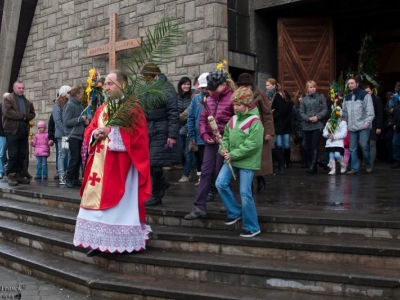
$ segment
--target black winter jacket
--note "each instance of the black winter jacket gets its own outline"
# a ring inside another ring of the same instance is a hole
[[[291,134],[291,120],[292,116],[293,104],[290,100],[287,100],[283,98],[280,92],[277,92],[272,98],[273,100],[271,108],[273,111],[274,124],[275,130],[275,135]]]
[[[150,163],[151,167],[162,167],[171,166],[179,163],[180,161],[179,148],[177,143],[172,147],[168,147],[167,142],[168,138],[178,139],[179,131],[179,114],[177,106],[177,94],[173,85],[169,82],[164,74],[160,74],[158,80],[161,80],[165,82],[168,88],[168,101],[165,103],[161,103],[156,109],[147,109],[145,112],[148,126],[150,155]],[[144,99],[141,101],[155,101],[150,94]]]
[[[377,139],[376,129],[383,129],[383,107],[382,103],[380,99],[374,95],[372,95],[372,99],[373,103],[375,116],[372,122],[372,127],[370,133],[370,139],[374,140],[378,140]]]

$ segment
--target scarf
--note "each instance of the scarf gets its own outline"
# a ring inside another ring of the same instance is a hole
[[[272,94],[275,94],[277,90],[275,89],[277,88],[272,88],[271,90],[267,90],[266,93],[268,98],[270,98],[274,95]]]

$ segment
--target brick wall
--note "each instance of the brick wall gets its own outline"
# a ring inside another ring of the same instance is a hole
[[[190,1],[176,0],[123,0],[119,1],[111,0],[39,0],[37,6],[19,76],[26,83],[26,95],[34,104],[37,115],[35,121],[48,119],[57,90],[64,84],[72,85],[84,83],[88,74],[88,70],[94,66],[104,75],[108,70],[108,55],[92,58],[88,58],[86,54],[87,48],[108,43],[109,31],[109,14],[118,13],[118,40],[134,38],[143,35],[146,29],[152,26],[163,17],[179,22],[184,32],[181,43],[176,49],[175,57],[162,69],[175,86],[181,76],[193,77],[206,71],[215,70],[217,62],[228,57],[227,40],[227,9],[226,0],[194,0]],[[129,51],[118,52],[118,66],[122,67],[123,59],[129,56]]]

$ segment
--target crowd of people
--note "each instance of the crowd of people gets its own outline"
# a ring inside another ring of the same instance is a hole
[[[56,145],[56,173],[54,178],[69,188],[81,187],[82,202],[77,221],[73,244],[90,249],[88,257],[106,251],[112,252],[137,251],[144,248],[151,228],[144,224],[146,206],[160,205],[170,184],[163,173],[172,167],[181,166],[182,174],[179,184],[190,183],[191,175],[197,174],[194,185],[198,187],[192,210],[184,217],[189,220],[207,217],[207,202],[213,201],[218,192],[224,205],[220,211],[228,214],[224,224],[231,225],[242,219],[243,225],[242,237],[252,237],[260,234],[253,194],[262,192],[266,186],[265,176],[273,174],[283,175],[291,165],[291,146],[299,145],[302,166],[309,175],[317,174],[318,165],[329,171],[329,175],[336,175],[336,164],[340,165],[340,172],[352,175],[360,173],[360,155],[367,173],[373,172],[377,141],[382,133],[388,142],[393,168],[400,168],[400,106],[397,89],[384,104],[375,96],[371,86],[361,87],[357,77],[347,78],[348,91],[341,106],[317,92],[317,83],[311,79],[305,83],[306,94],[298,93],[292,98],[273,77],[267,80],[264,89],[256,85],[251,74],[242,73],[235,82],[220,71],[204,73],[194,79],[193,86],[190,78],[182,76],[175,89],[156,64],[149,63],[142,68],[141,75],[151,80],[160,80],[166,85],[167,101],[160,101],[151,93],[139,101],[152,104],[143,109],[139,104],[133,108],[138,117],[134,133],[121,127],[105,125],[106,105],[99,107],[92,119],[87,116],[82,103],[84,89],[80,86],[62,86],[58,91],[48,124],[42,119],[37,122],[37,132],[29,142],[30,122],[36,117],[33,105],[24,95],[24,82],[18,81],[13,85],[13,93],[3,95],[2,111],[3,121],[0,130],[0,178],[6,174],[10,186],[29,183],[31,178],[27,171],[28,143],[33,147],[37,165],[37,170],[34,179],[48,179],[47,159],[50,155],[50,147]],[[128,81],[126,74],[114,69],[105,79],[105,93],[109,97],[125,101],[122,93]],[[230,188],[231,179],[237,176],[240,182],[240,202]],[[320,138],[325,138],[325,154],[320,153]],[[256,189],[252,186],[256,176]],[[134,219],[129,213],[136,211]],[[109,235],[111,229],[115,234]]]

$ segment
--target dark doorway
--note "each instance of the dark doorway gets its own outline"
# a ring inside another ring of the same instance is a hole
[[[277,54],[278,40],[276,23],[279,18],[332,18],[334,25],[335,47],[335,58],[336,79],[342,71],[346,74],[350,67],[356,71],[358,63],[358,52],[365,34],[370,34],[379,50],[377,61],[378,71],[380,84],[379,95],[384,95],[387,90],[393,90],[395,83],[400,80],[400,33],[400,23],[398,19],[400,11],[400,1],[346,0],[305,0],[255,11],[255,21],[256,50],[258,61],[258,71],[273,74],[278,77],[278,63]]]

